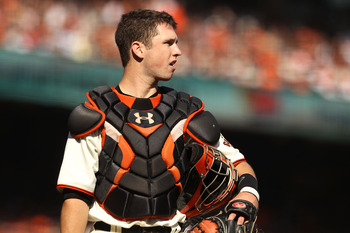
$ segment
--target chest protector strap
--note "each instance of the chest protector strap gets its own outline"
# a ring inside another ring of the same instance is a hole
[[[104,144],[99,159],[99,169],[96,174],[97,180],[95,191],[95,197],[101,207],[116,219],[128,221],[147,218],[170,219],[177,211],[176,201],[179,196],[185,181],[185,174],[190,166],[189,158],[183,154],[184,144],[183,131],[187,120],[203,109],[204,105],[200,100],[185,93],[166,88],[159,88],[162,96],[158,105],[149,110],[139,110],[130,108],[120,97],[115,90],[108,87],[100,87],[89,92],[89,98],[105,115],[104,127],[105,133]]]

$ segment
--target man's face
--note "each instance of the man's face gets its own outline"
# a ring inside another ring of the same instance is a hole
[[[158,35],[152,38],[152,43],[151,47],[146,50],[146,54],[144,60],[146,74],[151,76],[159,80],[165,81],[171,78],[175,70],[175,64],[177,60],[177,57],[181,55],[181,52],[177,44],[178,40],[177,36],[172,26],[165,24],[157,25]]]

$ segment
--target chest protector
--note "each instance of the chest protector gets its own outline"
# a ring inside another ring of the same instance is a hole
[[[99,160],[99,168],[96,174],[97,182],[95,189],[95,197],[102,208],[115,218],[123,221],[149,218],[170,219],[176,212],[176,201],[181,191],[185,179],[184,174],[189,168],[189,159],[182,153],[184,149],[184,141],[183,132],[192,117],[203,109],[204,105],[200,100],[185,93],[166,88],[160,88],[160,94],[152,100],[153,108],[146,110],[134,109],[130,98],[117,92],[114,88],[106,87],[99,87],[88,93],[89,103],[103,113],[105,118],[103,132],[103,145]]]

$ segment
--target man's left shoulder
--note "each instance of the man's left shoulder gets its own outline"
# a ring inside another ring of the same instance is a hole
[[[219,140],[220,136],[220,128],[218,123],[215,117],[208,111],[204,111],[199,114],[196,114],[191,120],[188,124],[187,131],[189,131],[191,136],[198,142],[208,144],[213,146],[216,145]]]
[[[192,113],[196,111],[200,110],[204,108],[204,104],[201,99],[198,98],[194,96],[192,96],[188,93],[183,91],[178,91],[168,87],[162,86],[158,88],[160,92],[163,96],[163,100],[166,102],[169,102],[169,99],[173,99],[172,100],[177,103],[174,103],[179,110],[183,110],[184,112],[189,111],[186,113]]]

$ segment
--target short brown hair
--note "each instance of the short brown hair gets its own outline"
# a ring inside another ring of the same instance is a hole
[[[139,41],[143,43],[147,46],[151,46],[151,39],[158,34],[157,30],[157,26],[161,24],[167,24],[171,26],[175,29],[177,24],[174,20],[173,17],[166,12],[162,11],[162,12],[152,10],[138,9],[139,10],[134,10],[122,15],[121,20],[115,33],[115,40],[119,50],[122,62],[124,68],[130,60],[130,53],[131,44],[135,41]]]

